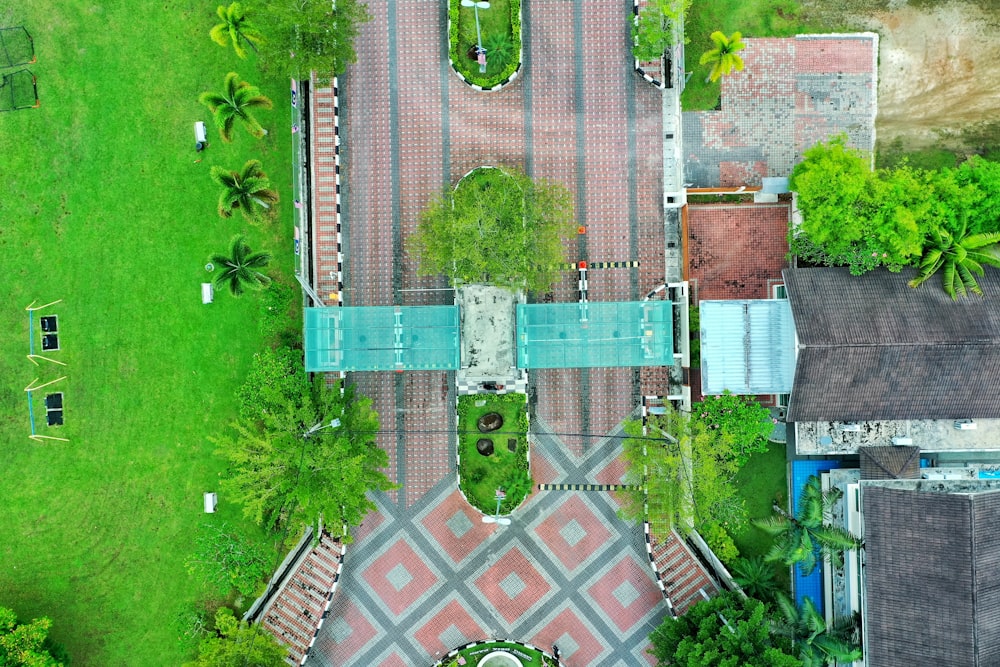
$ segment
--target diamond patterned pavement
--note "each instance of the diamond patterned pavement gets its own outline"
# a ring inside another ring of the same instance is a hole
[[[423,0],[368,0],[372,21],[362,26],[356,45],[359,58],[340,81],[344,303],[350,305],[451,303],[440,279],[419,276],[404,246],[429,198],[479,164],[513,164],[536,176],[561,181],[573,194],[578,222],[588,233],[567,240],[568,260],[639,262],[636,267],[595,271],[588,280],[591,300],[637,300],[664,281],[662,94],[636,76],[628,47],[631,0],[522,0],[525,66],[519,79],[499,93],[475,93],[448,69],[445,4]],[[623,632],[588,592],[623,553],[645,558],[644,536],[638,527],[622,523],[615,514],[618,504],[610,494],[545,491],[533,496],[516,514],[510,527],[483,524],[457,492],[454,471],[454,373],[356,373],[348,376],[378,409],[382,431],[377,442],[390,456],[388,474],[402,489],[375,497],[380,513],[366,520],[348,549],[330,620],[317,638],[310,665],[426,665],[454,644],[492,636],[533,640],[543,647],[558,641],[567,665],[633,664],[648,644],[646,634],[667,611],[659,597],[648,605],[645,623]],[[619,441],[604,437],[635,411],[649,374],[626,368],[536,373],[529,386],[533,428],[533,464],[536,482],[593,482],[610,472]],[[549,298],[556,301],[576,300],[576,274],[568,270]],[[643,581],[630,581],[638,596],[627,609],[660,594],[649,569]]]

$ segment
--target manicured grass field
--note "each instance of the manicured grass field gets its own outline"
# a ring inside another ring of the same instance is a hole
[[[34,36],[40,108],[0,114],[0,269],[4,286],[0,322],[0,505],[0,601],[24,618],[46,615],[53,619],[52,637],[66,647],[75,666],[128,667],[176,665],[188,657],[173,620],[207,594],[184,570],[200,522],[209,519],[243,525],[238,509],[221,496],[218,515],[202,514],[202,492],[217,489],[221,465],[209,441],[235,417],[234,393],[263,340],[257,325],[259,306],[256,293],[237,299],[218,291],[213,305],[201,305],[199,283],[208,279],[204,266],[210,253],[226,251],[232,235],[245,230],[251,247],[273,252],[272,272],[291,273],[291,160],[287,81],[265,79],[254,65],[209,41],[217,3],[167,0],[154,6],[122,2],[86,3],[39,0],[13,5],[14,24],[23,23]],[[225,221],[216,214],[217,189],[207,173],[214,163],[236,169],[252,156],[260,159],[282,197],[279,221],[249,229],[240,215]],[[259,142],[238,127],[233,145],[222,143],[197,95],[220,86],[228,71],[237,71],[274,100],[276,109],[258,114],[270,134]],[[28,405],[23,389],[35,378],[42,380],[67,377],[53,388],[65,393],[65,427],[50,430],[36,414],[39,432],[69,438],[69,443],[29,441]],[[58,314],[61,350],[50,355],[67,366],[29,363],[27,304],[64,300],[43,314]],[[193,122],[209,122],[209,149],[195,154]]]
[[[767,451],[753,454],[747,464],[737,473],[736,480],[739,497],[743,499],[750,521],[771,516],[773,503],[785,507],[787,503],[787,469],[785,444],[770,442]],[[755,526],[749,525],[743,533],[734,536],[734,541],[742,557],[764,556],[771,547],[772,537]],[[788,588],[788,568],[775,564],[776,579],[783,587]]]
[[[507,514],[520,504],[530,491],[531,480],[527,469],[527,416],[525,412],[525,396],[521,394],[494,395],[479,394],[459,396],[458,413],[460,467],[459,472],[462,488],[471,503],[486,514],[493,514],[496,510],[495,492],[497,488],[504,488],[508,495],[501,505],[501,513]],[[503,417],[503,424],[498,431],[487,433],[478,433],[478,417],[495,411]],[[486,458],[477,451],[476,443],[480,437],[492,438],[494,445],[494,453]],[[516,452],[509,452],[508,441],[511,437],[517,441]],[[485,402],[484,406],[477,406],[476,402]]]

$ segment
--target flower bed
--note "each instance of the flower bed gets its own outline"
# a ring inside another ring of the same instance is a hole
[[[490,9],[479,9],[479,19],[483,45],[486,50],[487,68],[485,73],[480,73],[477,60],[469,57],[478,45],[474,8],[461,6],[461,0],[450,0],[449,11],[450,64],[461,78],[470,84],[485,89],[494,89],[514,79],[521,66],[522,49],[521,34],[520,0],[490,0]]]
[[[498,641],[496,642],[475,642],[449,653],[449,656],[437,663],[436,667],[488,667],[490,656],[495,657],[499,654],[511,655],[524,667],[557,667],[560,663],[549,654],[529,644]]]
[[[496,513],[496,489],[504,489],[506,497],[501,504],[500,512],[507,515],[520,504],[531,491],[532,481],[529,470],[527,430],[526,396],[522,394],[493,395],[487,394],[458,396],[458,424],[459,476],[461,489],[470,503],[486,515]],[[503,420],[502,425],[494,430],[483,432],[479,427],[480,418],[492,413],[498,413]],[[487,455],[482,454],[476,444],[483,439],[492,440],[491,452]]]

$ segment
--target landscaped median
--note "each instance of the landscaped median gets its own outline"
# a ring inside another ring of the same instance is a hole
[[[447,657],[437,663],[434,667],[456,667],[460,666],[475,667],[558,667],[559,661],[549,654],[531,645],[514,642],[494,641],[496,642],[475,642],[450,652]]]
[[[521,67],[522,56],[520,0],[492,0],[476,3],[479,7],[463,5],[462,0],[450,0],[449,18],[450,61],[453,69],[465,82],[478,89],[487,90],[497,90],[517,77]],[[481,72],[480,62],[485,59],[485,72]],[[485,58],[480,57],[480,48],[485,51]]]
[[[527,436],[528,424],[525,394],[512,393],[503,395],[484,394],[462,395],[458,399],[459,465],[460,487],[468,502],[485,514],[492,515],[497,512],[497,489],[504,490],[505,496],[500,503],[500,514],[510,514],[531,492],[532,480],[530,474]]]

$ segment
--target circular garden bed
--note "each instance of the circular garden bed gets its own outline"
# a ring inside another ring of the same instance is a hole
[[[559,662],[549,654],[533,646],[516,642],[502,641],[475,642],[449,653],[448,657],[437,663],[435,667],[558,667]]]

